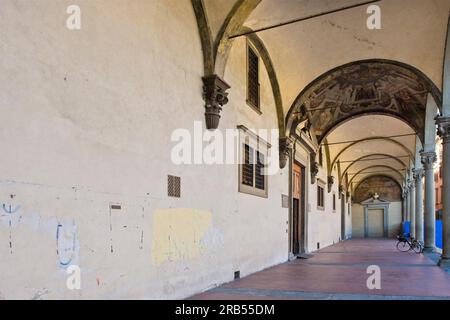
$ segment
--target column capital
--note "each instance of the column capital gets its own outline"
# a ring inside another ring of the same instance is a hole
[[[408,187],[409,191],[411,191],[415,189],[415,180],[412,176],[408,181]]]
[[[420,153],[421,159],[421,161],[424,166],[425,170],[432,170],[434,166],[434,164],[437,160],[437,156],[436,152],[432,151],[426,151],[428,152],[423,151]]]
[[[437,131],[438,135],[442,138],[444,144],[445,143],[449,143],[450,141],[450,117],[440,116],[436,118],[436,123],[438,127]]]
[[[327,179],[328,189],[328,193],[330,193],[332,189],[332,187],[335,181],[335,177],[333,176],[328,176]]]
[[[205,102],[205,108],[206,128],[213,130],[218,128],[219,123],[221,115],[220,114],[222,107],[228,103],[228,93],[225,91],[231,88],[229,85],[217,75],[213,74],[202,78],[203,82],[203,98]]]
[[[407,191],[405,190],[403,190],[402,195],[402,200],[406,200],[407,196]]]
[[[409,190],[409,185],[407,180],[404,185],[404,188],[403,188],[405,195],[405,197],[408,196]]]
[[[413,172],[413,177],[416,183],[421,179],[424,177],[424,170],[421,168],[417,169],[414,169]]]

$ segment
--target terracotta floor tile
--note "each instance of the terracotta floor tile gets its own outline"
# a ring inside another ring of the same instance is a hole
[[[410,252],[406,253],[398,252],[395,246],[397,241],[389,240],[378,240],[356,239],[337,244],[314,253],[311,259],[300,259],[282,264],[254,274],[191,298],[196,299],[313,299],[375,299],[384,298],[389,299],[450,298],[450,275],[444,272],[425,256]],[[368,290],[366,283],[368,278],[367,269],[368,265],[378,265],[381,270],[381,290]]]

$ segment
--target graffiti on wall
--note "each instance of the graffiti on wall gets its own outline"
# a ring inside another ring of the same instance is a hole
[[[14,226],[18,224],[20,220],[20,216],[19,211],[20,211],[20,207],[19,205],[15,206],[11,204],[7,204],[3,203],[2,206],[3,211],[2,216],[6,216],[7,218],[7,222],[9,229],[9,245],[10,253],[13,254],[13,235],[12,231]]]
[[[60,265],[66,267],[64,266],[68,266],[73,262],[77,255],[77,234],[76,225],[74,221],[68,223],[64,223],[58,222],[56,230],[56,250]]]

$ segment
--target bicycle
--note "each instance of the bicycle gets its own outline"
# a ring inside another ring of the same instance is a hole
[[[398,242],[396,246],[399,251],[404,252],[413,251],[418,254],[422,253],[424,249],[424,248],[423,244],[419,241],[415,239],[408,234],[408,235],[402,234],[404,235],[401,235],[397,236]]]

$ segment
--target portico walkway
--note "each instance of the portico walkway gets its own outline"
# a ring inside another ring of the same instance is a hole
[[[251,299],[257,300],[264,299],[358,299],[450,299],[450,275],[445,272],[426,256],[413,253],[404,253],[397,251],[395,240],[362,240],[349,240],[321,250],[314,254],[312,258],[305,260],[297,260],[273,267],[193,297],[192,299],[225,299],[242,300]],[[368,277],[367,268],[371,265],[378,265],[381,269],[381,290],[369,290],[366,284]]]

